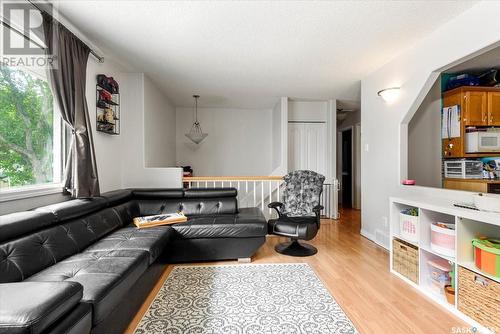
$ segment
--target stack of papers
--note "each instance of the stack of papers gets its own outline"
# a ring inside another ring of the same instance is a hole
[[[145,228],[157,226],[174,224],[178,223],[187,222],[187,217],[182,213],[169,213],[165,214],[155,215],[141,217],[137,217],[133,219],[133,223],[139,228]]]

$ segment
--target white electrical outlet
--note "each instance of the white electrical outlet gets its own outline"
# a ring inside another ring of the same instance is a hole
[[[364,147],[366,152],[369,152],[369,144],[365,144],[365,146]]]

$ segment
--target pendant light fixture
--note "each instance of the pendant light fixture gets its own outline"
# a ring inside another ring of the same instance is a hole
[[[198,95],[193,95],[194,101],[195,99],[194,114],[194,122],[191,128],[189,133],[185,134],[186,138],[187,137],[196,144],[198,144],[202,142],[208,135],[207,133],[203,133],[200,123],[198,121],[197,117],[197,113],[198,99],[201,97]]]

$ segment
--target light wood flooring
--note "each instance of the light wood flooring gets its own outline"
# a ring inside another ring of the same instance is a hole
[[[252,263],[293,263],[304,262],[310,265],[345,312],[353,322],[360,333],[404,333],[427,334],[452,333],[452,327],[469,328],[465,323],[441,307],[389,272],[389,255],[387,251],[360,235],[360,212],[352,209],[343,209],[339,220],[323,220],[321,228],[315,239],[309,242],[318,248],[318,252],[315,256],[303,258],[285,256],[274,252],[274,245],[287,239],[269,236],[265,244],[252,259]],[[161,278],[136,316],[130,323],[127,333],[132,333],[135,327],[171,270],[173,266],[168,266]],[[211,262],[210,264],[233,264],[238,265],[236,261]]]

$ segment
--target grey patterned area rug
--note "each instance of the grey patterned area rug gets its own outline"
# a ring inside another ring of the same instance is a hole
[[[239,265],[175,267],[166,280],[136,329],[134,333],[211,334],[219,333],[240,334],[280,334],[313,333],[317,334],[340,333],[357,333],[355,327],[326,289],[308,264],[250,264]]]

